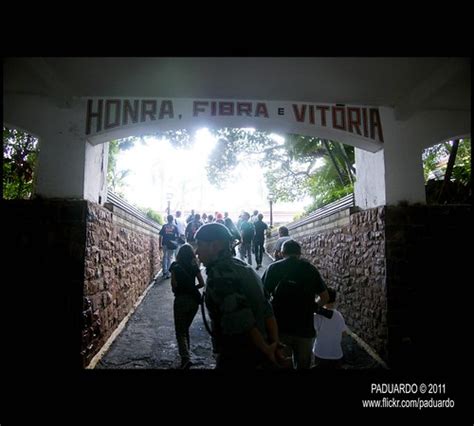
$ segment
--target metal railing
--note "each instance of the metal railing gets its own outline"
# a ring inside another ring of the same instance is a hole
[[[288,225],[287,226],[289,230],[296,228],[315,221],[315,220],[319,220],[338,212],[342,211],[355,206],[354,195],[355,194],[351,193],[336,201],[318,209],[309,215],[299,220]]]
[[[107,195],[107,199],[106,203],[109,203],[119,208],[143,222],[159,230],[161,229],[161,225],[156,222],[152,220],[144,213],[124,200],[114,193],[108,190]]]

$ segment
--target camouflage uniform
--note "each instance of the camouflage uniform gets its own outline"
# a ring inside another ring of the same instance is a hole
[[[255,325],[266,340],[265,318],[273,316],[272,306],[264,296],[262,283],[260,278],[250,266],[227,253],[223,252],[219,258],[206,267],[207,278],[205,302],[211,319],[216,351],[218,355],[216,368],[227,368],[234,369],[257,368],[264,363],[264,354],[255,347],[248,333]]]

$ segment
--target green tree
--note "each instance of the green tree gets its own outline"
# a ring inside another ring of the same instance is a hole
[[[4,199],[28,199],[33,196],[34,188],[34,171],[37,159],[38,151],[38,140],[28,133],[3,127],[3,193],[2,195]]]
[[[275,196],[275,200],[290,201],[301,199],[308,194],[315,200],[310,209],[315,209],[329,202],[336,200],[352,191],[355,178],[354,159],[354,148],[334,141],[292,134],[286,135],[285,140],[280,140],[269,133],[247,129],[223,128],[210,131],[218,142],[210,154],[206,172],[210,183],[218,187],[222,187],[235,178],[234,172],[241,160],[260,165],[265,171],[265,177],[268,188]],[[184,130],[155,133],[155,137],[166,138],[177,148],[186,148],[193,142],[189,132]],[[127,176],[123,170],[124,176],[117,174],[115,187],[119,187],[119,183]],[[112,158],[122,147],[115,145],[111,148]],[[137,141],[141,138],[129,138],[128,141]],[[114,168],[116,164],[109,160],[110,167]],[[109,182],[115,182],[110,177]]]
[[[336,176],[336,172],[329,162],[325,161],[325,163],[321,169],[311,177],[309,184],[310,186],[309,192],[313,199],[313,201],[311,205],[307,207],[305,213],[309,213],[330,203],[334,202],[343,197],[354,192],[354,184],[350,183],[343,185]]]
[[[276,193],[285,192],[284,199],[291,201],[300,197],[299,193],[310,195],[314,201],[307,210],[308,213],[343,196],[353,192],[353,184],[355,180],[354,157],[354,148],[334,141],[298,135],[289,135],[286,144],[286,149],[289,158],[279,164],[267,177],[270,189]]]
[[[469,187],[471,183],[471,139],[463,139],[460,140],[455,163],[452,175],[455,180]]]
[[[471,186],[471,139],[463,139],[456,141],[447,141],[433,146],[425,150],[422,155],[426,192],[427,203],[431,204],[462,203],[460,204],[469,203],[472,197]]]
[[[224,128],[210,131],[217,139],[217,143],[214,149],[210,154],[207,170],[208,179],[210,183],[218,187],[222,187],[226,183],[234,178],[233,171],[241,161],[257,162],[262,163],[272,156],[278,156],[281,148],[268,133],[257,131],[251,131],[247,129]]]
[[[117,158],[120,151],[127,150],[134,146],[135,138],[126,138],[128,139],[115,140],[109,141],[108,167],[107,174],[107,187],[112,191],[123,198],[123,189],[126,185],[126,178],[132,171],[128,169],[124,170],[117,170]]]
[[[274,194],[276,199],[284,201],[292,201],[303,198],[306,194],[311,196],[315,200],[308,212],[352,192],[355,179],[354,158],[354,148],[332,141],[311,137],[289,134],[283,142],[271,137],[269,133],[254,131],[250,132],[244,129],[222,129],[217,132],[218,144],[211,154],[208,169],[208,178],[211,183],[221,185],[232,177],[232,171],[242,159],[256,162],[266,170],[265,177],[269,190]]]
[[[147,216],[147,217],[161,225],[163,225],[164,222],[161,214],[155,210],[154,210],[150,208],[140,208]]]
[[[453,144],[452,141],[445,141],[424,150],[422,155],[425,184],[429,179],[430,177],[436,179],[436,177],[431,177],[438,175],[439,180],[445,173],[447,165],[447,160],[451,153]],[[465,185],[469,185],[471,176],[471,139],[461,139],[459,143],[458,149],[452,175],[453,179],[460,182]]]

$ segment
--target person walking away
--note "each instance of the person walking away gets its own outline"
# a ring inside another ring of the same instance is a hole
[[[249,222],[255,225],[255,224],[258,219],[258,214],[259,214],[258,210],[254,210],[252,215],[250,218]],[[255,244],[254,239],[252,239],[251,248],[252,253],[255,255],[256,253],[256,248]]]
[[[185,233],[186,225],[185,221],[181,218],[182,214],[180,210],[176,211],[174,223],[176,226],[178,230],[178,234],[179,236],[177,241],[178,245],[178,250],[185,242]]]
[[[193,248],[195,251],[196,247],[195,234],[199,228],[199,227],[203,225],[203,224],[200,219],[201,219],[200,214],[196,213],[193,220],[189,223],[188,224],[185,230],[185,232],[186,242],[190,244]]]
[[[196,234],[197,245],[197,256],[206,268],[207,279],[204,299],[211,321],[211,326],[217,352],[216,369],[227,370],[252,370],[260,368],[264,365],[278,366],[278,350],[279,346],[278,329],[271,306],[264,294],[261,280],[254,270],[238,259],[232,257],[231,248],[232,236],[224,225],[217,223],[203,225]]]
[[[243,260],[246,258],[248,263],[252,266],[252,255],[251,246],[255,233],[255,229],[253,224],[249,221],[250,215],[246,211],[243,215],[242,220],[240,227],[240,231],[242,238],[241,248],[240,255],[240,259]]]
[[[299,370],[311,368],[312,351],[315,334],[314,321],[314,312],[320,307],[324,306],[329,299],[327,288],[318,271],[311,263],[301,257],[301,247],[299,243],[290,239],[283,244],[282,251],[284,258],[269,265],[262,278],[263,284],[267,295],[271,300],[280,335],[281,342],[291,349],[294,367]],[[315,299],[318,294],[320,299],[319,305]]]
[[[291,238],[289,235],[289,231],[287,227],[283,226],[282,226],[280,227],[279,228],[279,238],[276,243],[275,245],[274,254],[274,259],[275,261],[283,259],[283,255],[281,251],[283,243]]]
[[[171,275],[171,286],[175,297],[173,307],[175,330],[179,353],[181,360],[181,369],[187,369],[191,366],[189,329],[198,310],[201,299],[199,288],[204,287],[204,281],[197,263],[195,252],[190,244],[184,244],[179,249],[176,257],[176,261],[172,263],[170,267]],[[199,282],[196,286],[196,278]]]
[[[342,367],[343,353],[341,341],[343,334],[348,331],[343,315],[335,308],[336,296],[336,290],[329,286],[328,291],[329,299],[324,308],[333,311],[331,319],[317,313],[314,316],[314,325],[316,329],[316,339],[313,348],[314,359],[316,368],[327,369],[337,369]]]
[[[232,241],[231,247],[232,255],[236,257],[236,252],[235,247],[240,244],[241,244],[241,237],[240,233],[230,217],[226,217],[224,221],[224,225],[226,226],[230,233],[233,238]]]
[[[162,275],[164,279],[170,278],[169,268],[173,257],[177,248],[177,240],[179,236],[178,232],[178,228],[174,225],[173,221],[174,219],[172,215],[167,215],[167,224],[163,225],[159,233],[159,249],[163,251],[162,258]]]
[[[187,224],[191,222],[194,218],[195,213],[194,209],[192,209],[190,215],[187,217],[186,222]]]
[[[257,266],[256,267],[257,270],[261,268],[262,264],[263,254],[265,250],[264,247],[265,237],[265,233],[269,226],[263,221],[263,214],[259,213],[257,219],[258,220],[254,223],[255,231],[254,243],[255,251],[255,258]]]
[[[254,210],[252,216],[251,215],[250,220],[253,224],[254,223],[258,220],[258,214],[259,214],[258,210]]]
[[[224,219],[222,213],[218,212],[216,215],[216,218],[215,222],[218,223],[225,224]]]

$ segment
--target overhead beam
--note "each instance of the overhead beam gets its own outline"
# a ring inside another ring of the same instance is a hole
[[[396,104],[394,110],[396,120],[403,121],[409,119],[415,112],[421,108],[426,100],[441,89],[461,70],[467,65],[467,60],[463,58],[452,58],[436,69],[433,73],[414,88]]]
[[[74,93],[72,87],[64,81],[64,79],[60,77],[46,61],[44,58],[38,57],[31,58],[18,58],[27,67],[28,71],[32,73],[49,91],[48,96],[52,98],[56,98],[58,101],[58,106],[63,107],[68,107],[69,103],[68,101],[72,98]]]

